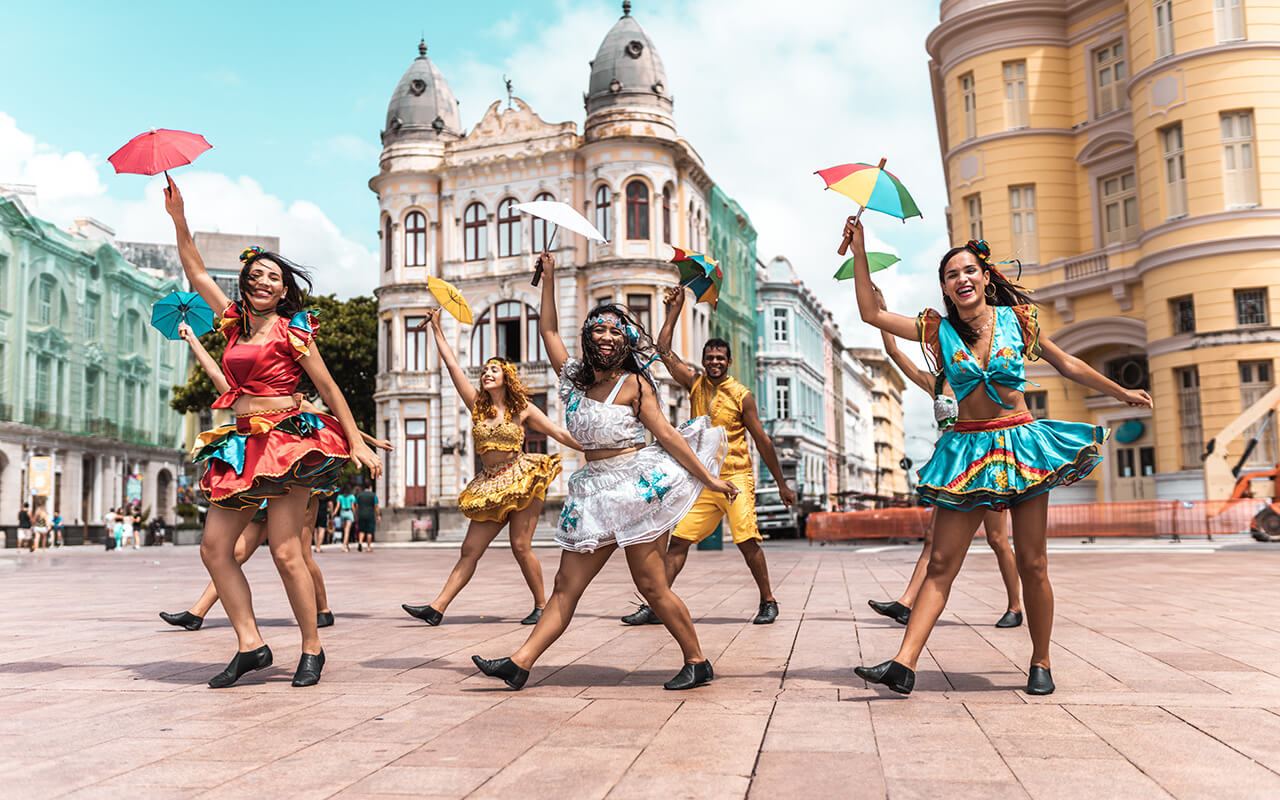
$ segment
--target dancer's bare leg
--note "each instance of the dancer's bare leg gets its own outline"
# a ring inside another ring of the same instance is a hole
[[[306,487],[296,486],[287,495],[269,500],[267,524],[268,538],[273,558],[283,583],[292,609],[300,629],[302,640],[302,652],[315,655],[321,653],[321,644],[317,628],[315,587],[304,556],[300,532],[310,493]]]
[[[653,542],[631,545],[623,549],[634,582],[647,603],[679,644],[686,663],[698,663],[705,660],[688,610],[683,602],[671,589],[667,578],[664,558],[667,542],[665,536]]]
[[[1054,615],[1054,597],[1048,574],[1046,537],[1048,492],[1015,505],[1011,511],[1016,558],[1022,585],[1027,614],[1027,621],[1033,647],[1031,666],[1050,667],[1049,649]]]
[[[586,588],[602,568],[617,547],[611,544],[590,553],[562,551],[560,565],[554,581],[553,590],[542,615],[527,640],[510,658],[518,667],[528,670],[551,644],[555,642],[566,629]]]
[[[439,594],[429,605],[437,611],[443,613],[455,597],[467,584],[473,576],[479,560],[505,523],[472,520],[469,525],[459,557]]]
[[[327,593],[322,574],[312,555],[312,544],[315,538],[314,521],[316,517],[317,505],[317,500],[313,498],[304,512],[304,523],[301,532],[301,542],[302,556],[312,580],[315,590],[315,599],[317,612],[330,612],[327,600]]]
[[[935,524],[933,547],[925,580],[917,598],[899,650],[893,660],[913,670],[935,623],[945,607],[953,582],[961,567],[976,530],[982,519],[983,511],[956,511],[939,507]]]
[[[234,557],[237,564],[243,565],[258,549],[266,538],[266,527],[264,522],[256,521],[249,524],[236,540],[234,547]],[[205,617],[219,598],[216,587],[211,579],[198,600],[191,607],[188,612],[196,616]]]
[[[239,652],[254,651],[264,644],[256,623],[252,607],[251,591],[240,564],[235,557],[235,544],[254,514],[256,509],[237,511],[211,506],[208,512],[200,547],[201,558],[212,579],[237,636]]]
[[[532,541],[535,529],[543,507],[543,501],[536,499],[523,509],[512,513],[508,519],[508,533],[512,553],[519,566],[533,596],[535,608],[542,609],[546,604],[542,571],[539,559],[533,552]]]
[[[987,543],[995,554],[1007,595],[1007,610],[1017,613],[1022,612],[1022,605],[1018,570],[1013,550],[1010,544],[1006,524],[1006,514],[1002,511],[987,511],[984,516],[983,526]]]
[[[769,576],[767,562],[759,539],[752,538],[736,544],[757,584],[761,602],[773,601],[775,599],[773,595]]]
[[[912,575],[906,588],[897,602],[908,608],[912,608],[925,579],[928,565],[932,552],[935,526],[937,517],[937,507],[932,510],[925,530],[924,545],[921,553],[915,565]]]
[[[689,540],[673,536],[668,536],[669,542],[664,556],[665,570],[668,586],[673,586],[675,579],[683,569],[687,561],[689,551],[695,543]]]

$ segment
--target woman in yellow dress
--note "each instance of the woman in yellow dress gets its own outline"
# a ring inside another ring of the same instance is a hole
[[[534,609],[521,622],[528,625],[536,624],[546,603],[541,565],[532,548],[532,536],[543,507],[547,486],[561,471],[561,456],[524,453],[525,428],[540,432],[577,451],[582,448],[563,427],[554,423],[531,402],[513,363],[501,358],[490,358],[485,364],[478,387],[472,386],[443,334],[439,308],[426,312],[438,349],[458,393],[472,415],[474,445],[483,467],[459,496],[459,509],[470,521],[459,557],[439,595],[426,606],[401,605],[406,612],[432,626],[439,625],[448,606],[470,580],[482,555],[504,525],[508,525],[511,550],[533,595]]]

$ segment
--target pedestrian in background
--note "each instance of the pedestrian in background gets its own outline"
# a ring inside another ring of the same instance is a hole
[[[32,522],[28,503],[23,503],[18,515],[18,548],[20,549],[26,546],[30,546],[28,543],[32,536]]]
[[[358,546],[363,546],[367,551],[372,552],[372,544],[376,528],[376,523],[380,521],[380,511],[376,494],[366,485],[363,490],[355,496],[355,509],[359,531]]]
[[[48,545],[49,525],[49,518],[45,506],[41,505],[36,507],[33,515],[31,527],[32,539],[32,551],[39,549],[47,549]]]
[[[64,532],[64,522],[61,514],[55,514],[52,523],[51,529],[53,536],[54,546],[61,548],[64,544],[63,534]]]
[[[355,520],[352,508],[355,501],[355,496],[349,483],[336,497],[336,503],[338,511],[337,520],[338,524],[342,529],[342,542],[343,552],[349,552],[349,538],[352,526]]]
[[[318,501],[312,545],[313,552],[322,552],[327,537],[333,502],[332,495],[320,497]]]

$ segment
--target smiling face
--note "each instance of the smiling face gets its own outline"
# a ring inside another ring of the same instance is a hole
[[[597,322],[591,326],[588,333],[590,341],[593,345],[600,362],[598,368],[609,369],[619,366],[626,357],[628,350],[624,331],[610,320],[604,319]]]
[[[732,363],[732,359],[723,347],[709,346],[704,349],[702,360],[702,365],[707,378],[713,382],[717,382],[725,376]]]
[[[982,265],[977,255],[966,249],[959,252],[950,258],[943,267],[941,277],[941,287],[944,294],[960,311],[975,309],[986,302],[985,292],[989,281],[989,274]]]
[[[246,299],[258,313],[268,313],[274,311],[279,303],[285,296],[287,291],[282,270],[279,265],[267,258],[259,258],[246,267],[242,274],[241,289]]]
[[[491,360],[485,364],[480,379],[480,383],[483,390],[497,390],[505,388],[505,375],[501,363]]]

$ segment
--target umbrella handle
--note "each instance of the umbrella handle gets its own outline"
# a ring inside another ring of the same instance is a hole
[[[845,255],[851,243],[851,236],[845,236],[839,246],[838,251],[838,255]],[[865,206],[859,209],[859,213],[853,218],[854,224],[858,223],[865,208]]]
[[[535,271],[530,285],[538,286],[542,275],[543,269],[541,255],[535,265]],[[552,236],[547,241],[546,246],[543,251],[544,256],[550,250],[558,232],[559,226],[554,224]]]

